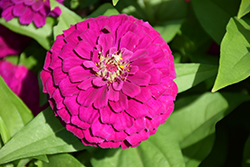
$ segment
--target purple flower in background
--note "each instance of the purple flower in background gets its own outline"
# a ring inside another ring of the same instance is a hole
[[[11,55],[19,55],[26,46],[27,46],[31,39],[25,36],[23,36],[19,34],[15,33],[11,31],[5,27],[1,25],[0,26],[0,50],[1,50],[0,54],[0,58],[2,58]]]
[[[7,22],[15,17],[18,17],[20,22],[20,23],[25,25],[29,24],[33,21],[36,26],[36,27],[40,27],[44,25],[46,21],[47,16],[51,15],[54,17],[58,17],[61,13],[61,11],[59,7],[55,7],[55,8],[52,12],[50,8],[50,4],[49,0],[1,0],[0,3],[0,7],[2,10],[2,16]],[[63,1],[61,0],[57,0],[61,3]]]
[[[39,106],[39,86],[37,76],[28,70],[26,67],[22,66],[14,65],[7,61],[1,59],[0,64],[0,75],[4,80],[11,90],[24,102],[33,113],[35,115],[37,115],[41,110]]]
[[[58,35],[51,49],[47,53],[44,69],[41,73],[41,77],[44,87],[44,92],[48,94],[50,104],[55,113],[66,123],[66,128],[77,136],[86,145],[95,146],[99,146],[103,148],[115,148],[121,146],[123,149],[138,146],[144,140],[156,132],[158,126],[164,123],[174,108],[174,102],[177,92],[177,87],[173,80],[176,76],[174,66],[173,57],[167,44],[163,39],[158,32],[153,29],[148,23],[130,16],[122,14],[108,17],[102,16],[95,18],[91,18],[72,26],[61,35]]]

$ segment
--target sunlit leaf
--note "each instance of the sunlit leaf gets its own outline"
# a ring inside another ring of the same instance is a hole
[[[180,93],[191,88],[196,85],[212,76],[216,75],[218,66],[199,64],[190,63],[188,64],[175,64],[175,68],[177,76],[177,77],[175,80],[176,83],[178,87],[178,93]]]
[[[45,25],[39,28],[38,28],[32,23],[28,25],[21,25],[19,22],[18,18],[14,18],[11,20],[7,22],[3,19],[5,18],[0,18],[0,24],[1,24],[13,31],[20,34],[28,36],[34,39],[42,46],[46,49],[48,50],[50,48],[51,44],[52,28],[54,25],[54,19],[50,17],[47,17]]]
[[[175,131],[170,127],[163,123],[158,129],[155,135],[150,136],[148,140],[144,141],[137,147],[124,150],[120,149],[100,149],[98,153],[95,153],[94,157],[91,160],[92,165],[95,167],[126,167],[130,166],[137,167],[150,167],[154,166],[175,167],[180,167],[185,166],[180,147],[176,139],[175,135]]]
[[[119,0],[112,0],[113,6],[117,6],[115,5],[117,4]]]
[[[23,102],[11,91],[2,78],[1,76],[0,78],[0,108],[1,126],[1,135],[5,135],[4,142],[5,142],[17,132],[27,123],[33,118],[33,114],[31,112]],[[2,134],[4,128],[5,134],[6,135]]]
[[[249,50],[250,44],[250,25],[242,19],[232,18],[229,23],[227,27],[227,32],[222,42],[221,48],[221,52],[219,69],[217,77],[214,86],[212,90],[214,92],[229,85],[239,82],[247,78],[250,74],[250,54]]]
[[[237,17],[240,18],[244,16],[245,15],[250,12],[250,0],[242,0],[241,2],[240,9],[239,9]]]
[[[49,155],[48,157],[49,163],[43,162],[43,167],[84,167],[84,165],[83,165],[76,159],[71,155],[69,154],[59,154],[55,155]]]
[[[49,108],[42,112],[37,116],[28,124],[17,133],[5,146],[0,149],[0,164],[6,163],[18,159],[23,158],[32,157],[45,154],[51,154],[67,152],[72,152],[82,150],[86,147],[80,142],[78,138],[74,136],[71,132],[67,131],[65,127],[62,126],[60,122],[55,116],[52,110]]]

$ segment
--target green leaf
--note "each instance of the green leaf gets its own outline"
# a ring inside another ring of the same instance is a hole
[[[43,162],[43,167],[84,167],[84,165],[83,165],[76,159],[71,155],[69,154],[58,154],[56,155],[50,155],[48,156],[49,162],[50,163]]]
[[[9,140],[11,137],[5,124],[1,117],[0,118],[0,134],[4,145],[5,144],[9,141]]]
[[[86,147],[80,142],[78,138],[68,131],[62,126],[60,122],[55,116],[50,107],[37,116],[28,124],[17,133],[5,146],[0,149],[0,164],[6,163],[18,159],[23,158],[32,157],[45,154],[51,154],[67,152],[72,152],[82,150]]]
[[[199,165],[201,161],[205,159],[212,149],[214,141],[214,137],[215,127],[216,123],[224,117],[233,110],[244,101],[249,101],[250,97],[246,95],[237,93],[205,93],[201,95],[192,95],[178,99],[175,104],[175,110],[166,123],[170,125],[176,133],[177,139],[182,149],[183,154],[185,158],[186,165],[191,167]]]
[[[87,17],[83,19],[85,20],[87,18],[93,17],[97,17],[101,15],[108,16],[114,15],[118,15],[120,13],[109,3],[105,3],[98,8],[92,13]]]
[[[249,50],[250,46],[249,41],[250,43],[250,25],[242,19],[232,18],[229,23],[227,27],[227,32],[222,42],[221,47],[221,52],[219,69],[217,77],[215,83],[213,87],[212,92],[214,92],[229,85],[239,82],[245,79],[249,76],[250,72],[250,54]]]
[[[0,134],[5,136],[4,142],[14,135],[17,132],[26,124],[33,118],[33,114],[31,112],[23,102],[11,91],[2,78],[1,76],[0,79],[0,105],[0,109],[1,125],[5,126],[1,126],[1,130],[6,129],[3,131],[8,131],[4,133],[7,135],[2,134],[2,130]]]
[[[201,64],[193,64],[189,63],[191,64],[175,64],[175,68],[177,76],[177,77],[175,80],[176,83],[178,87],[178,93],[180,93],[191,88],[196,85],[205,80],[217,74],[217,66]]]
[[[159,26],[154,26],[155,30],[159,32],[163,38],[167,43],[171,41],[175,36],[180,29],[183,22],[183,20],[170,20],[172,21],[167,21],[163,24],[165,25]]]
[[[79,16],[75,13],[59,3],[55,0],[50,0],[51,5],[51,9],[52,9],[57,6],[59,6],[62,12],[60,16],[58,18],[58,24],[53,28],[54,38],[55,41],[56,37],[56,36],[63,33],[63,30],[66,30],[70,28],[70,25],[75,25],[76,23],[81,21],[81,17]]]
[[[7,22],[3,19],[5,18],[0,18],[0,24],[1,24],[13,31],[20,34],[28,36],[34,39],[43,47],[47,50],[50,48],[51,44],[52,27],[53,27],[54,23],[54,19],[50,17],[47,17],[46,22],[46,24],[40,28],[36,28],[36,26],[32,23],[28,25],[21,25],[19,22],[18,18],[14,18],[11,20]]]
[[[238,12],[237,16],[239,19],[245,15],[250,12],[250,0],[242,0],[240,6],[240,8]]]
[[[220,44],[223,37],[226,31],[225,32],[225,28],[230,18],[231,17],[236,15],[239,7],[240,1],[236,0],[191,0],[192,6],[199,21],[206,32],[219,44]]]
[[[185,166],[182,154],[178,143],[176,139],[175,132],[170,126],[163,124],[158,129],[155,135],[150,136],[148,140],[142,142],[138,147],[134,148],[130,148],[125,150],[120,149],[103,149],[96,153],[95,152],[94,158],[91,159],[91,162],[94,167],[129,167],[127,166],[134,167],[150,167],[154,166],[171,167],[178,167]]]
[[[119,0],[112,0],[113,6],[117,6],[115,5],[117,4]]]

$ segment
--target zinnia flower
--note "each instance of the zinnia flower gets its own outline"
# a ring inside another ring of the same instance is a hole
[[[11,90],[21,99],[33,113],[35,115],[37,115],[41,110],[39,106],[39,86],[37,76],[33,73],[29,71],[26,67],[22,66],[14,65],[8,61],[2,60],[0,62],[0,75],[4,80]]]
[[[58,17],[61,13],[61,11],[59,7],[55,7],[55,8],[52,12],[50,8],[50,4],[49,0],[1,0],[0,3],[0,7],[3,11],[2,12],[2,16],[7,22],[15,17],[19,17],[19,19],[20,23],[25,25],[29,24],[33,21],[36,26],[36,27],[40,27],[44,25],[46,23],[46,19],[48,15],[52,15],[54,17]],[[62,0],[57,1],[62,2]]]
[[[13,32],[14,31],[11,31],[5,27],[1,25],[0,26],[0,50],[1,50],[0,54],[0,58],[2,58],[11,55],[19,55],[27,45],[29,43],[30,39],[30,38],[27,37]]]
[[[77,136],[85,145],[98,146],[105,148],[115,148],[120,146],[124,149],[130,147],[138,146],[141,142],[156,132],[158,126],[164,123],[173,110],[174,106],[173,102],[177,93],[177,88],[173,80],[176,76],[174,68],[173,57],[168,46],[159,33],[152,28],[148,23],[130,16],[122,14],[108,17],[104,16],[100,16],[96,18],[91,18],[72,26],[57,37],[51,49],[47,53],[44,69],[41,73],[41,78],[44,85],[44,92],[48,93],[49,101],[53,110],[66,124],[66,128]]]

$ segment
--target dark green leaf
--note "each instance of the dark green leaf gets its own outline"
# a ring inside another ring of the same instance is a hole
[[[194,10],[197,17],[205,31],[219,44],[220,44],[223,37],[226,31],[226,26],[231,16],[236,16],[239,7],[240,1],[238,0],[191,0],[192,6]]]
[[[61,124],[60,122],[55,116],[52,110],[49,108],[42,112],[37,116],[9,141],[5,146],[1,148],[0,153],[0,164],[6,163],[18,159],[23,158],[32,157],[45,154],[51,154],[67,152],[72,152],[82,150],[86,147],[80,142],[78,138],[74,136],[71,132],[67,131]]]
[[[4,133],[7,135],[2,134],[0,135],[4,135],[6,137],[4,142],[14,135],[17,132],[27,123],[33,118],[33,114],[31,112],[23,102],[11,91],[2,78],[1,76],[0,79],[0,116],[2,121],[1,124],[5,126],[0,127],[3,128],[8,131]]]
[[[241,2],[240,9],[239,9],[237,17],[240,18],[244,16],[245,15],[250,12],[250,0],[242,0]]]
[[[175,131],[169,126],[163,123],[158,129],[155,135],[150,136],[148,140],[144,141],[137,147],[124,150],[120,149],[103,149],[96,153],[94,157],[91,161],[94,167],[128,167],[126,166],[135,167],[149,167],[156,166],[173,167],[177,167],[185,166],[182,154],[177,140],[175,135]]]
[[[176,133],[177,137],[183,152],[185,159],[186,165],[191,167],[198,166],[203,159],[209,154],[212,148],[214,140],[215,124],[233,110],[240,104],[245,101],[250,100],[250,97],[246,95],[237,93],[207,93],[200,95],[193,95],[182,98],[176,101],[175,111],[174,112],[167,121],[166,124],[170,125]]]
[[[243,157],[242,167],[249,167],[250,165],[250,136],[249,136],[245,144],[244,152]]]
[[[50,17],[49,16],[46,20],[46,24],[40,28],[36,28],[36,26],[32,23],[28,25],[21,25],[19,22],[18,18],[14,18],[11,20],[7,22],[3,19],[5,18],[0,18],[0,23],[11,30],[17,33],[28,36],[34,39],[42,46],[47,50],[50,48],[51,44],[52,27],[53,27],[54,23],[54,19]]]
[[[182,24],[183,20],[170,20],[172,21],[167,21],[163,24],[165,25],[159,26],[154,26],[155,30],[159,32],[163,38],[167,43],[171,41],[175,36],[180,29]]]
[[[189,63],[191,64],[175,64],[175,68],[177,76],[177,77],[175,80],[176,83],[178,87],[178,93],[182,92],[189,89],[194,86],[207,79],[211,77],[212,76],[216,75],[217,71],[217,66],[200,64],[193,64]]]
[[[249,53],[250,45],[250,25],[242,19],[232,18],[229,23],[227,27],[227,32],[222,42],[221,49],[220,64],[218,73],[214,86],[212,90],[214,92],[222,88],[227,86],[241,81],[247,78],[250,74],[250,51]]]
[[[110,3],[106,3],[102,5],[98,8],[92,13],[86,18],[94,17],[97,17],[101,15],[108,16],[114,15],[118,15],[119,13]]]
[[[58,18],[58,24],[54,27],[53,31],[54,35],[54,41],[56,38],[56,36],[63,33],[63,30],[66,30],[70,28],[70,24],[71,25],[77,24],[76,23],[81,21],[81,17],[79,16],[75,13],[59,3],[55,0],[50,0],[51,4],[51,8],[53,9],[54,7],[59,6],[62,12],[60,16]]]
[[[50,163],[43,162],[43,167],[84,167],[84,165],[83,165],[76,159],[71,155],[69,154],[58,154],[56,155],[50,155],[48,156],[49,162]]]

